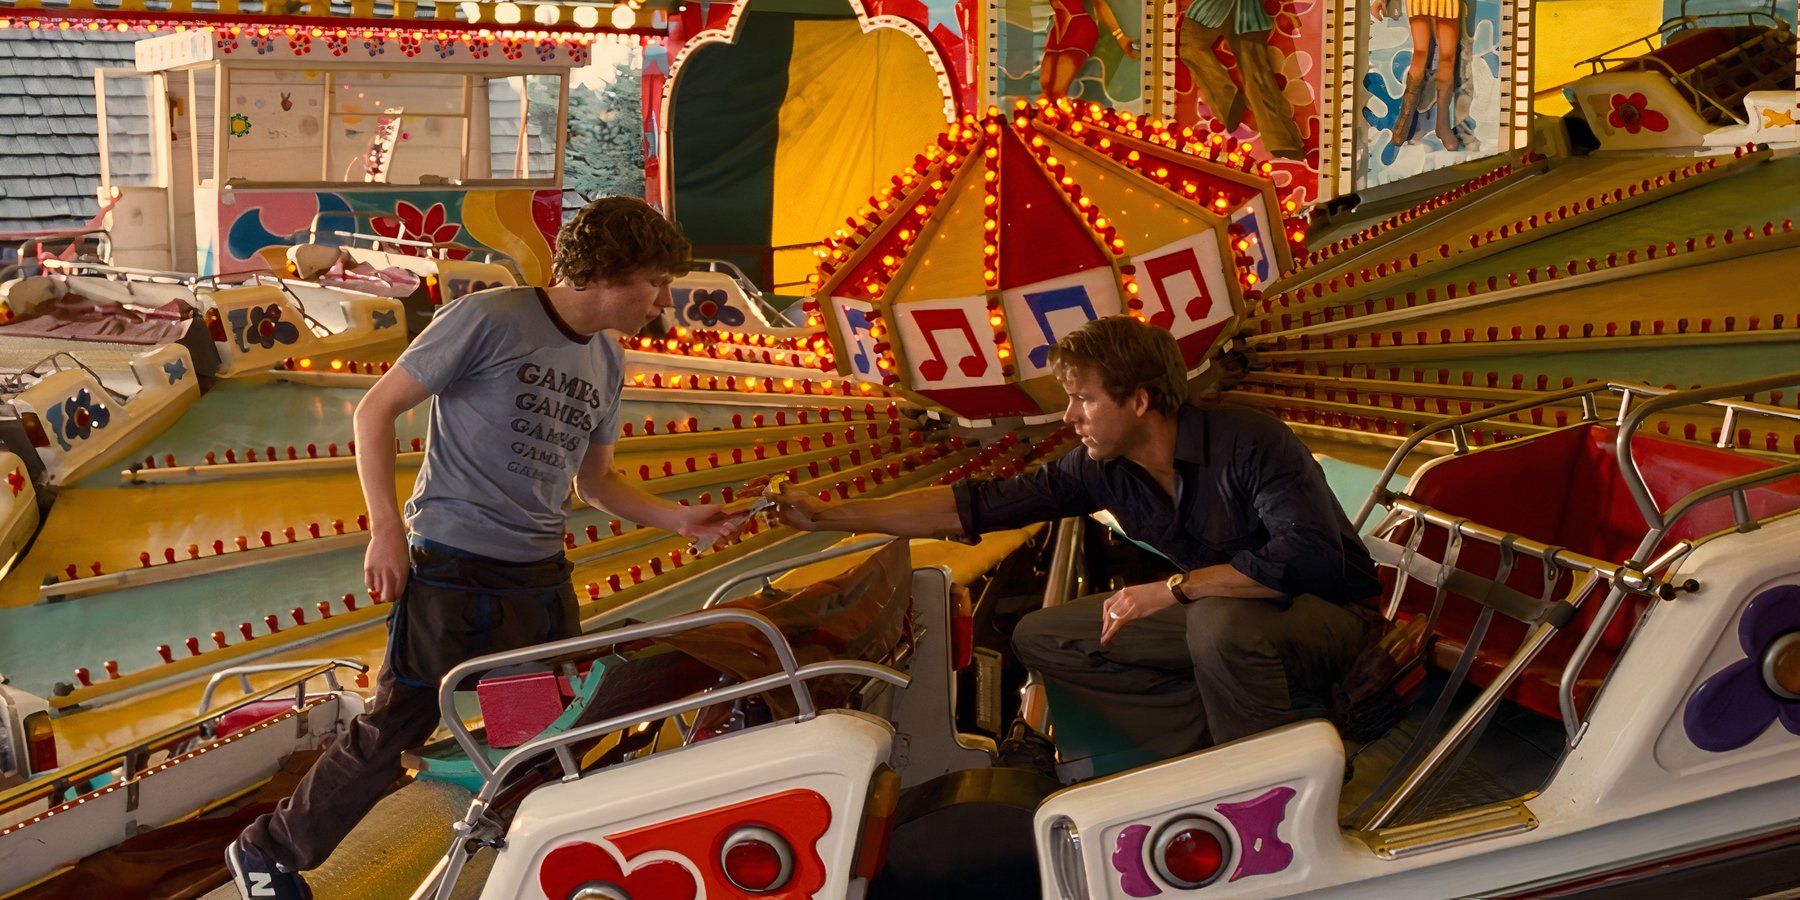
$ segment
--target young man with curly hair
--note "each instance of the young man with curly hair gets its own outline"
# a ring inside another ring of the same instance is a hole
[[[1049,357],[1069,401],[1063,419],[1081,445],[1053,463],[1011,478],[969,481],[878,499],[826,504],[806,495],[780,494],[780,514],[788,525],[809,530],[874,531],[914,537],[971,535],[1108,510],[1127,536],[1168,558],[1175,572],[1167,580],[1133,585],[1032,612],[1022,619],[1011,637],[1018,658],[1142,749],[1163,757],[1181,755],[1325,712],[1332,688],[1373,635],[1352,607],[1380,590],[1373,562],[1327,485],[1318,463],[1283,422],[1244,406],[1201,407],[1187,402],[1186,366],[1169,332],[1118,315],[1090,322],[1058,341]],[[1001,754],[1038,764],[1046,754],[1039,738],[1016,725]]]
[[[252,824],[227,852],[227,863],[243,897],[288,899],[312,896],[299,872],[320,865],[401,773],[400,754],[425,742],[438,724],[437,686],[445,673],[467,659],[576,635],[581,628],[563,540],[570,489],[588,504],[620,518],[679,533],[705,547],[730,533],[730,520],[719,505],[683,506],[645,492],[616,472],[614,456],[624,363],[611,331],[634,335],[671,304],[669,285],[690,263],[690,245],[674,226],[640,200],[609,196],[583,209],[561,230],[553,263],[556,282],[549,288],[517,287],[478,292],[448,303],[358,405],[354,418],[358,471],[371,522],[363,576],[370,593],[393,600],[386,657],[372,704],[318,760],[289,798]],[[395,419],[427,399],[432,398],[424,460],[402,518],[395,489]]]

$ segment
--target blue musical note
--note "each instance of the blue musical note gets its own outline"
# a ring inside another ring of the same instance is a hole
[[[1078,285],[1045,291],[1025,294],[1024,299],[1045,338],[1045,344],[1030,349],[1028,356],[1034,367],[1043,368],[1046,364],[1049,349],[1058,339],[1049,322],[1049,313],[1072,309],[1080,309],[1085,315],[1084,322],[1096,318],[1095,310],[1085,287]]]
[[[856,352],[853,358],[853,365],[860,374],[871,374],[873,364],[866,350],[867,344],[865,338],[869,335],[870,325],[864,310],[845,306],[843,310],[850,342],[854,344]]]

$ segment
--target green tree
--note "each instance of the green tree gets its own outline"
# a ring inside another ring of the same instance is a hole
[[[644,195],[644,153],[641,114],[641,67],[634,62],[617,64],[613,82],[600,92],[588,86],[571,86],[569,95],[568,134],[564,158],[565,219],[587,203],[599,197],[618,194],[640,197]],[[534,102],[533,108],[554,117],[554,97],[545,102]]]

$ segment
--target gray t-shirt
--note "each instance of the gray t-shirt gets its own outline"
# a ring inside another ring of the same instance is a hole
[[[535,561],[561,553],[570,486],[590,445],[616,442],[623,369],[623,352],[607,335],[583,336],[562,323],[540,289],[526,287],[484,291],[459,298],[439,310],[429,325],[400,357],[397,363],[433,394],[424,462],[404,514],[411,533],[475,554],[510,561]]]

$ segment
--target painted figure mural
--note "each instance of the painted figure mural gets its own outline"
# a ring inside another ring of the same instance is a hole
[[[1463,0],[1397,0],[1390,6],[1387,0],[1371,0],[1371,16],[1378,20],[1400,16],[1403,3],[1411,40],[1411,60],[1407,70],[1403,97],[1390,139],[1395,146],[1412,141],[1419,117],[1441,103],[1436,120],[1435,132],[1445,151],[1458,151],[1461,143],[1455,132],[1455,92],[1458,54],[1464,10]],[[1428,67],[1433,71],[1433,92],[1422,94]]]
[[[1133,60],[1139,59],[1137,44],[1124,31],[1109,5],[1103,0],[1050,0],[1051,21],[1045,44],[1039,75],[1042,96],[1050,100],[1066,96],[1070,85],[1095,48],[1099,35],[1096,17],[1127,57]]]
[[[1295,111],[1277,75],[1280,63],[1271,49],[1271,35],[1276,22],[1260,0],[1193,0],[1179,19],[1177,53],[1197,83],[1202,97],[1228,133],[1238,128],[1248,106],[1268,153],[1286,159],[1303,159],[1307,149],[1305,136],[1295,117]],[[1221,45],[1233,56],[1241,87],[1217,53]]]

